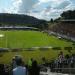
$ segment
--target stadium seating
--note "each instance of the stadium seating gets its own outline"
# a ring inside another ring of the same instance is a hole
[[[55,25],[52,29],[52,31],[62,34],[64,34],[71,37],[75,37],[75,23],[70,22],[72,23],[64,22],[59,22],[61,23],[57,23],[57,25]]]

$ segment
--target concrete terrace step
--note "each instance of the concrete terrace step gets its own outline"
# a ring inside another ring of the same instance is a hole
[[[47,71],[48,72],[44,71],[42,71],[41,70],[40,75],[71,75],[69,74],[65,74],[59,73],[53,72],[55,73],[51,72],[50,73],[50,68],[46,67]]]
[[[40,72],[40,75],[68,75],[70,74],[66,74],[58,73],[46,72]]]

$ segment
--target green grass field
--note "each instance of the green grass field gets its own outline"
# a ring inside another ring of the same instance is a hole
[[[57,38],[53,36],[49,36],[45,33],[34,31],[0,31],[0,34],[3,34],[4,36],[5,37],[1,37],[0,40],[0,47],[4,47],[15,48],[23,48],[36,47],[49,46],[54,47],[55,46],[62,47],[67,46],[71,46],[72,45],[71,42],[66,42],[62,40],[60,40]]]
[[[72,42],[68,42],[64,40],[60,40],[56,37],[54,36],[50,36],[45,33],[40,32],[36,31],[18,31],[14,30],[16,31],[0,31],[0,34],[3,34],[4,36],[5,37],[1,37],[0,40],[0,48],[8,48],[6,47],[13,48],[24,48],[39,47],[44,47],[48,46],[53,47],[62,47],[63,52],[66,54],[69,53],[63,49],[65,48],[63,47],[70,47],[68,46],[72,47]],[[51,49],[50,49],[46,51],[35,50],[33,51],[27,51],[13,52],[2,53],[3,55],[4,56],[0,57],[0,63],[10,63],[13,56],[17,54],[22,55],[24,61],[27,63],[27,61],[31,58],[37,59],[39,64],[40,63],[42,62],[41,59],[42,57],[46,57],[46,59],[51,60],[51,59],[55,59],[60,51],[55,51]]]

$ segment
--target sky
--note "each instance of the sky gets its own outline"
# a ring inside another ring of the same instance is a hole
[[[70,10],[74,10],[75,8],[75,0],[0,0],[0,13],[8,13],[23,14],[33,16],[40,19],[49,20],[52,18],[54,19],[60,17],[60,14],[64,11]]]

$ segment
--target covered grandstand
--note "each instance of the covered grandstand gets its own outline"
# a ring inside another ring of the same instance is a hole
[[[74,19],[72,20],[60,20],[60,22],[59,22],[51,28],[51,31],[55,33],[53,34],[55,34],[64,38],[69,39],[75,41],[75,20]]]
[[[57,26],[56,24],[52,29],[52,31],[62,34],[73,37],[75,37],[75,20],[61,20],[58,24],[57,22]]]
[[[33,27],[21,26],[2,26],[1,25],[0,30],[34,30],[38,31],[40,29]]]

